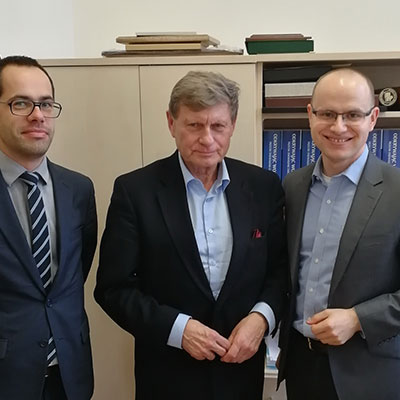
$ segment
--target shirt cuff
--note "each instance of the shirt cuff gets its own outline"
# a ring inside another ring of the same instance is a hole
[[[267,303],[263,302],[259,302],[254,306],[250,312],[257,312],[263,315],[267,321],[268,323],[268,330],[265,334],[266,336],[272,332],[274,331],[276,323],[274,314],[272,309]]]
[[[191,317],[185,314],[179,313],[172,327],[167,343],[170,346],[177,348],[182,349],[182,339],[184,330],[188,321]]]

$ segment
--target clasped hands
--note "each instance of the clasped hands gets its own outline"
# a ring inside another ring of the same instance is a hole
[[[260,313],[254,312],[248,315],[239,322],[235,327],[227,339],[214,330],[194,319],[190,319],[185,328],[182,339],[182,348],[194,358],[198,360],[213,360],[217,354],[222,362],[231,363],[241,363],[249,359],[256,353],[268,327],[266,319]]]

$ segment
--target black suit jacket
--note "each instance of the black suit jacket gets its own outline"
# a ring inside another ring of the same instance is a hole
[[[328,308],[355,308],[365,335],[365,339],[358,333],[342,346],[329,346],[329,360],[336,389],[340,400],[400,400],[400,386],[398,382],[400,373],[400,170],[385,163],[370,154],[358,185],[343,231],[334,268],[328,300]],[[282,326],[280,344],[282,349],[279,375],[281,381],[285,376],[286,359],[291,356],[287,346],[291,326],[295,316],[295,304],[297,289],[300,245],[304,215],[314,164],[287,175],[284,185],[286,200],[286,215],[292,296],[290,303],[290,311]]]
[[[90,268],[97,241],[97,222],[93,186],[89,179],[81,175],[49,162],[49,170],[52,177],[54,191],[57,225],[57,242],[59,261],[59,268],[48,295],[46,294],[29,246],[16,214],[4,180],[0,173],[0,376],[0,398],[6,400],[40,400],[43,386],[47,360],[47,340],[51,331],[55,340],[61,374],[68,399],[75,400],[89,400],[93,391],[93,376],[88,321],[84,309],[83,285]]]
[[[265,347],[263,343],[255,356],[242,364],[226,364],[219,361],[196,361],[183,350],[167,346],[167,341],[174,322],[180,312],[188,314],[227,337],[238,322],[260,301],[268,302],[279,322],[286,294],[286,286],[282,213],[283,193],[277,176],[269,171],[231,159],[225,159],[231,180],[226,192],[233,233],[233,251],[227,276],[217,301],[213,296],[200,259],[189,212],[183,178],[176,153],[170,157],[120,177],[116,180],[101,246],[100,261],[95,298],[108,314],[123,328],[135,336],[136,399],[219,399],[261,399],[263,382]],[[262,238],[252,238],[255,228],[263,232]]]

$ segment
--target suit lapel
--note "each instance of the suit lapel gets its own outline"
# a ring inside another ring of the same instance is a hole
[[[0,209],[0,230],[3,231],[5,239],[8,243],[9,247],[15,254],[25,268],[32,279],[41,291],[45,293],[42,282],[32,255],[31,249],[21,226],[13,205],[5,182],[1,173],[0,174],[0,198],[4,200]]]
[[[187,202],[186,191],[178,160],[177,153],[166,160],[165,168],[162,168],[161,187],[157,194],[161,210],[169,232],[177,250],[184,264],[188,270],[192,278],[200,288],[206,297],[213,301],[214,300],[200,257],[193,229]]]
[[[218,298],[220,304],[224,301],[235,284],[241,281],[240,274],[244,273],[243,266],[246,265],[245,261],[251,237],[251,232],[252,228],[257,228],[251,226],[253,219],[252,217],[254,208],[252,193],[249,191],[245,182],[232,167],[227,158],[226,161],[230,177],[230,182],[225,191],[228,205],[233,237],[233,245],[231,259],[225,280]]]
[[[71,229],[71,214],[73,198],[71,189],[69,187],[64,181],[62,171],[54,164],[48,161],[49,170],[52,178],[56,216],[57,245],[58,263],[58,270],[50,290],[52,290],[57,286],[57,282],[61,280],[60,276],[63,273],[66,259],[66,248],[69,239],[68,236]]]
[[[301,243],[303,224],[306,205],[310,187],[312,174],[315,164],[313,164],[301,170],[302,176],[289,189],[284,186],[288,201],[286,206],[287,218],[288,247],[289,251],[290,275],[293,282],[297,282],[297,277],[299,262],[299,255]]]
[[[378,185],[383,181],[381,169],[376,158],[370,155],[368,158],[364,171],[360,179],[349,213],[340,242],[339,248],[331,281],[330,296],[334,293],[348,265],[352,255],[378,201],[382,193]]]

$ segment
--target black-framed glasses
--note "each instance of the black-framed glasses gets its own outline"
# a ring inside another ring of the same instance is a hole
[[[61,104],[52,100],[48,100],[37,102],[27,99],[16,99],[6,102],[0,102],[0,103],[8,105],[12,114],[18,116],[28,116],[32,114],[35,108],[35,107],[39,107],[42,113],[45,118],[56,118],[60,115],[62,108]]]
[[[327,123],[334,123],[339,115],[341,115],[344,123],[349,124],[355,124],[360,123],[368,116],[369,116],[375,107],[374,105],[370,110],[366,112],[358,111],[350,111],[342,113],[335,112],[330,110],[315,110],[312,106],[312,113],[319,119]]]

